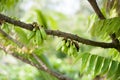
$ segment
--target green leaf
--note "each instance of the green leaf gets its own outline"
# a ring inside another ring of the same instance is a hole
[[[43,40],[45,40],[47,36],[47,35],[44,29],[42,28],[40,28],[41,36]]]
[[[14,8],[14,7],[18,2],[20,0],[7,0],[9,1],[4,0],[0,0],[0,12],[4,11],[9,10],[12,8]]]
[[[30,31],[30,32],[27,36],[28,40],[31,40],[34,36],[35,38],[35,33],[37,32],[33,31]]]
[[[102,20],[95,21],[93,25],[92,24],[91,33],[92,36],[96,36],[102,38],[103,39],[107,39],[109,35],[113,33],[117,34],[117,37],[120,37],[120,33],[119,35],[120,29],[120,25],[119,27],[120,23],[120,17],[117,17],[113,18]],[[110,38],[109,37],[109,39],[110,39]]]
[[[38,59],[42,60],[42,62],[46,64],[46,66],[50,68],[51,69],[52,69],[52,65],[50,63],[48,59],[45,55],[45,54],[38,52],[40,53],[36,53],[36,55],[40,58]]]
[[[28,44],[29,40],[28,41],[27,34],[24,32],[26,31],[18,27],[15,27],[15,30],[17,34],[19,37],[18,37],[20,41],[26,44]]]
[[[43,40],[42,37],[40,30],[36,30],[35,38],[33,39],[35,39],[35,43],[38,45],[42,44]]]
[[[116,71],[115,76],[111,79],[114,80],[120,80],[120,64],[118,64],[118,67]]]
[[[3,23],[5,24],[2,24],[1,29],[2,29],[7,33],[11,32],[10,31],[9,26],[7,23]]]
[[[104,59],[103,67],[102,67],[101,71],[101,75],[103,75],[107,72],[108,72],[111,61],[111,59]]]
[[[88,75],[90,72],[93,72],[96,64],[97,58],[99,56],[95,55],[93,55],[90,57],[89,64],[89,65],[86,71]]]
[[[99,75],[101,70],[103,66],[102,66],[104,58],[103,57],[99,57],[98,56],[97,61],[95,68],[95,69],[94,73],[95,71],[94,75]]]
[[[109,71],[107,73],[107,78],[109,78],[113,77],[113,76],[116,72],[118,68],[119,62],[115,61],[112,61]]]
[[[79,53],[79,54],[76,58],[74,62],[75,63],[79,61],[81,59],[84,54],[85,53]]]
[[[59,42],[56,48],[56,50],[60,51],[63,45],[64,47],[65,43],[65,40],[61,40],[63,41]]]
[[[49,26],[52,27],[50,28],[54,30],[58,29],[58,23],[57,22],[53,17],[49,16],[48,17]]]
[[[43,11],[41,11],[37,9],[35,9],[35,11],[37,15],[37,19],[40,25],[44,25],[42,26],[46,29],[48,27],[47,22],[45,16],[42,12]]]
[[[120,62],[120,53],[115,49],[110,49],[108,53],[109,55],[112,59],[113,60]]]
[[[82,74],[87,66],[87,62],[90,55],[89,53],[83,53],[85,54],[81,56],[83,57],[80,58],[82,58],[82,62],[80,71]]]

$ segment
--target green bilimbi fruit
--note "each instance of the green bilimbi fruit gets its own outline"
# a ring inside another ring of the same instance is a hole
[[[43,40],[46,39],[47,36],[45,31],[41,26],[40,30],[41,34]]]
[[[71,56],[71,52],[69,47],[67,53],[70,57]]]
[[[36,30],[35,39],[35,43],[38,45],[42,43],[43,41],[40,30]]]
[[[72,45],[74,52],[78,52],[77,51],[75,44],[72,44]]]
[[[31,31],[30,34],[29,33],[27,37],[29,40],[32,39],[34,37],[36,32],[35,31]]]
[[[61,50],[62,45],[60,44],[63,42],[58,43],[58,44],[56,48],[57,51]]]
[[[73,54],[74,50],[72,46],[72,43],[70,43],[70,45],[68,49],[68,55],[72,56],[71,55]]]
[[[69,52],[68,51],[68,47],[65,47],[64,52],[65,53]]]
[[[57,46],[56,50],[61,50],[62,46],[65,45],[65,40],[62,40]]]
[[[72,44],[73,50],[74,51],[73,54],[74,57],[78,55],[77,54],[78,51],[75,45],[76,44]]]
[[[77,49],[78,45],[77,48],[75,42],[73,44],[73,42],[69,40],[65,40],[63,39],[58,45],[56,49],[56,50],[60,50],[65,53],[67,53],[70,57],[71,55],[76,56],[78,51]]]
[[[28,36],[28,39],[30,39],[34,37],[34,42],[35,44],[40,45],[43,42],[44,39],[46,39],[46,37],[47,36],[45,30],[43,28],[39,28],[37,29],[37,28],[34,28],[33,31],[30,33],[30,35]],[[35,37],[34,36],[35,36]]]
[[[27,36],[27,37],[29,40],[33,38],[34,37],[35,37],[36,32],[36,28],[34,28]]]
[[[69,47],[70,45],[70,41],[68,39],[66,42],[66,46]]]
[[[69,50],[70,48],[70,53],[73,54],[74,53],[74,49],[72,44],[71,42],[70,46]]]
[[[66,45],[68,42],[68,44],[70,43],[66,40],[64,40],[65,42],[64,46],[63,44],[61,50],[61,51],[65,53],[67,53],[68,49],[68,46]]]
[[[67,46],[65,45],[63,45],[61,49],[61,51],[66,53],[67,51]]]

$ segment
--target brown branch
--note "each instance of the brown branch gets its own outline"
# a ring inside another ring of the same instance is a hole
[[[88,0],[91,5],[96,13],[100,19],[105,19],[104,15],[103,15],[98,6],[96,0]]]
[[[86,39],[83,38],[73,34],[69,33],[67,33],[60,31],[56,30],[58,31],[49,30],[45,31],[50,35],[54,35],[55,36],[68,38],[79,42],[87,45],[95,46],[105,48],[113,48],[116,46],[112,43],[99,42]]]
[[[37,56],[33,53],[34,54],[32,54],[34,58],[35,58],[42,68],[43,69],[45,69],[43,70],[50,74],[56,77],[60,80],[72,80],[70,78],[66,78],[65,76],[60,74],[56,72],[54,72],[49,69],[48,68]]]
[[[51,70],[46,66],[45,65],[35,54],[32,54],[32,58],[33,57],[37,60],[40,65],[36,64],[32,62],[27,59],[26,59],[21,56],[17,55],[17,53],[12,52],[7,49],[2,45],[0,45],[0,49],[4,50],[5,52],[9,54],[22,61],[35,67],[39,70],[45,71],[46,72],[60,80],[73,80],[69,78],[68,77],[61,74],[52,70]]]
[[[115,48],[116,46],[112,43],[98,42],[86,39],[83,38],[76,35],[75,35],[68,33],[56,30],[49,30],[47,29],[45,30],[48,35],[51,35],[61,37],[68,38],[79,42],[84,44],[98,47],[107,48]],[[20,21],[19,20],[15,20],[9,17],[2,14],[0,14],[0,20],[4,20],[4,21],[17,26],[28,30],[33,30],[33,28],[34,28],[32,24],[28,24]]]

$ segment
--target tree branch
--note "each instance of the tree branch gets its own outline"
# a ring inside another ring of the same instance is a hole
[[[98,6],[96,0],[88,0],[91,5],[96,13],[100,19],[105,19],[104,15],[103,15]]]
[[[112,43],[99,42],[86,39],[83,38],[73,34],[64,32],[57,30],[51,30],[45,29],[45,30],[48,35],[59,36],[57,37],[62,37],[73,40],[80,42],[80,43],[93,46],[105,48],[115,48],[116,46]],[[2,20],[6,22],[14,25],[28,30],[33,30],[33,28],[34,28],[32,24],[28,24],[20,21],[19,20],[15,20],[9,17],[2,14],[0,14],[0,20]]]
[[[36,64],[32,62],[27,59],[26,59],[21,56],[17,55],[17,53],[12,52],[7,49],[2,45],[0,45],[0,49],[4,50],[5,52],[9,54],[22,61],[35,67],[39,70],[41,70],[46,72],[60,80],[73,80],[69,78],[68,77],[61,74],[52,70],[51,70],[46,66],[45,65],[35,54],[32,54],[31,57],[34,57],[40,65]],[[29,55],[30,55],[30,54],[29,53]]]

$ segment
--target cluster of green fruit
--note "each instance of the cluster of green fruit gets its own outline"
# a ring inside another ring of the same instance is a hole
[[[36,27],[32,30],[34,31],[31,31],[29,35],[27,36],[29,40],[33,39],[33,42],[38,45],[39,45],[44,42],[42,41],[45,40],[47,36],[45,31],[43,27],[38,26],[34,25]]]
[[[71,56],[75,56],[73,57],[77,56],[77,55],[79,51],[79,44],[77,42],[70,40],[63,39],[58,45],[56,49],[57,50],[61,51],[65,53],[67,53],[67,55]]]

